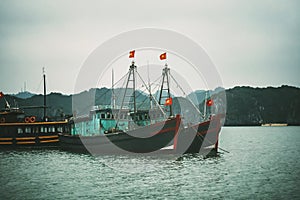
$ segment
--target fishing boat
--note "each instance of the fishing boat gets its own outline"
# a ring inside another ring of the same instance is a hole
[[[140,76],[133,61],[127,76],[127,80],[122,102],[119,107],[115,106],[113,91],[112,94],[112,104],[109,106],[96,106],[86,116],[78,116],[71,120],[71,132],[68,134],[59,134],[60,145],[63,149],[75,152],[87,152],[92,154],[129,153],[165,153],[176,154],[210,152],[217,152],[219,135],[221,128],[221,120],[224,116],[220,114],[214,114],[206,115],[202,118],[203,120],[192,123],[186,118],[182,118],[182,113],[173,110],[173,100],[170,89],[170,80],[175,81],[178,87],[181,88],[170,72],[170,69],[167,64],[163,68],[159,93],[159,97],[156,98],[152,95],[150,82],[148,86],[143,80],[143,86],[148,90],[150,102],[150,109],[137,110],[135,80],[135,76]],[[205,99],[204,105],[209,107],[213,105],[212,99]],[[129,97],[131,107],[124,107],[125,97]],[[127,95],[129,83],[132,83],[131,94]],[[193,105],[200,115],[201,113],[197,106]],[[154,106],[151,104],[154,100]],[[164,58],[167,56],[160,56]]]
[[[105,107],[95,106],[93,110],[90,111],[88,115],[74,117],[70,122],[71,124],[71,131],[68,135],[63,133],[59,134],[59,139],[62,149],[74,152],[86,153],[87,152],[95,155],[102,154],[117,154],[140,153],[149,153],[159,150],[164,147],[172,145],[174,139],[179,130],[181,119],[180,115],[174,115],[165,116],[165,115],[162,109],[151,110],[139,109],[137,107],[136,99],[137,95],[135,84],[137,73],[137,67],[133,61],[126,76],[126,85],[120,107],[113,105]],[[125,100],[127,103],[125,107]]]
[[[266,124],[261,124],[261,126],[268,127],[281,127],[288,126],[288,124],[286,123],[264,123]]]
[[[59,134],[59,138],[62,149],[69,151],[81,153],[89,153],[97,155],[102,154],[116,154],[139,153],[147,153],[159,150],[160,149],[171,144],[174,137],[177,134],[180,123],[180,116],[178,115],[174,117],[158,123],[146,125],[132,130],[127,128],[130,123],[139,123],[129,119],[127,124],[122,124],[127,130],[111,128],[116,126],[110,124],[115,124],[116,120],[108,116],[113,112],[109,109],[100,109],[83,121],[74,123],[71,129],[73,134]],[[90,132],[87,135],[87,130],[92,131],[92,130],[88,128],[94,126],[95,124],[99,124],[99,133],[94,132]],[[89,124],[88,127],[85,125],[85,134],[78,134],[78,130],[76,131],[79,127],[87,123]],[[147,114],[139,113],[142,115],[135,115],[140,117],[148,116]],[[107,130],[106,128],[108,124],[110,128]],[[103,117],[97,119],[99,115]],[[142,123],[146,122],[142,119]]]
[[[202,153],[210,152],[217,153],[218,151],[218,146],[219,134],[221,130],[221,123],[222,115],[214,115],[216,116],[211,116],[210,119],[204,121],[187,127],[181,127],[181,128],[179,132],[177,142],[175,145],[174,149],[175,149],[177,153]]]
[[[205,153],[209,152],[216,153],[218,152],[218,146],[219,134],[221,130],[221,121],[223,117],[224,119],[224,114],[212,114],[206,115],[206,110],[214,105],[214,101],[206,96],[204,104],[204,114],[201,113],[199,108],[190,100],[186,99],[191,105],[195,111],[197,111],[198,115],[201,115],[203,120],[196,122],[191,123],[190,119],[183,117],[179,132],[174,139],[173,148],[173,153],[177,154],[194,153]],[[172,76],[171,71],[166,63],[162,73],[162,83],[160,91],[159,96],[158,102],[164,102],[164,100],[169,101],[168,112],[173,115],[172,103],[172,99],[169,86],[171,80],[175,82],[178,88],[185,94],[182,88],[175,78]],[[181,114],[180,112],[175,114]]]
[[[49,117],[46,117],[47,106],[46,105],[46,78],[45,73],[43,73],[44,85],[44,106],[35,106],[19,108],[20,107],[11,107],[5,96],[1,91],[0,96],[0,100],[5,100],[5,108],[0,111],[0,149],[14,149],[28,147],[54,147],[59,145],[58,133],[64,133],[69,132],[69,124],[67,120],[63,119],[57,120],[53,120]],[[26,114],[25,109],[39,109],[43,108],[44,112],[44,116],[39,118],[38,116]]]

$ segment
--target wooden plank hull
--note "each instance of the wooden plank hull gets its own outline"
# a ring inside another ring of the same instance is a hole
[[[0,149],[14,149],[23,148],[44,147],[59,147],[59,140],[58,133],[65,132],[69,132],[69,126],[67,122],[63,121],[57,122],[46,122],[24,123],[0,123]]]

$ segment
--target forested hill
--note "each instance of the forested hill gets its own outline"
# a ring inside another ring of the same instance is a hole
[[[277,88],[271,87],[263,88],[241,87],[237,87],[226,90],[227,106],[226,120],[225,125],[259,125],[263,123],[287,123],[290,125],[300,125],[300,88],[288,86],[282,86]],[[54,117],[68,115],[72,115],[72,95],[63,95],[59,93],[52,93],[47,96],[47,104],[48,108],[47,111],[48,115]],[[94,94],[96,100],[95,105],[109,105],[111,100],[111,91],[105,87],[100,89],[93,89],[77,94],[82,102],[92,94]],[[10,103],[12,107],[16,105],[20,107],[29,106],[38,106],[43,105],[43,95],[35,95],[29,98],[24,99],[8,95],[4,96]],[[26,109],[27,115],[36,115],[41,116],[43,112],[42,109]],[[137,102],[143,102],[145,99],[143,94],[139,94],[138,97]],[[4,98],[0,98],[0,108],[4,108],[5,104]],[[195,92],[199,99],[203,98],[203,92]]]
[[[278,88],[270,87],[266,88],[236,87],[232,89],[226,90],[227,106],[226,125],[258,125],[262,123],[287,123],[290,125],[300,125],[300,88],[293,87],[287,86],[282,86]]]

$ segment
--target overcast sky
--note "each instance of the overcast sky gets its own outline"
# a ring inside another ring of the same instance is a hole
[[[73,93],[75,80],[84,61],[94,49],[112,37],[126,31],[147,27],[159,28],[172,30],[187,36],[202,46],[215,64],[221,76],[225,89],[243,85],[257,87],[288,85],[300,87],[300,20],[300,1],[282,0],[266,0],[240,1],[236,0],[178,1],[171,0],[167,1],[155,0],[148,1],[136,0],[118,1],[114,0],[84,1],[62,1],[58,0],[32,1],[20,1],[8,0],[0,2],[0,91],[7,93],[16,93],[20,91],[26,81],[28,91],[41,93],[42,67],[46,67],[48,92],[61,92],[67,94]]]

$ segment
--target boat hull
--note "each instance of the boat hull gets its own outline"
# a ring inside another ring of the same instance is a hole
[[[58,122],[47,122],[25,123],[0,123],[0,149],[13,149],[24,148],[45,147],[58,147],[59,145],[58,133],[65,132],[69,132],[69,125],[64,121]]]
[[[217,151],[219,134],[221,129],[220,117],[218,116],[213,116],[210,120],[185,128],[181,128],[179,133],[178,135],[177,142],[174,143],[174,148],[177,153],[199,153],[203,151],[205,151],[206,152],[209,148],[214,150]]]
[[[103,135],[89,136],[83,136],[64,134],[59,134],[59,139],[61,147],[64,150],[80,153],[90,153],[94,155],[105,154],[119,154],[142,153],[150,153],[172,144],[174,138],[178,132],[180,123],[180,116],[176,116],[176,117],[160,123],[154,124],[147,126],[134,130],[126,132],[120,132],[107,134]]]
[[[11,149],[22,148],[31,147],[29,148],[36,147],[58,147],[59,145],[58,134],[44,135],[46,134],[37,134],[39,135],[32,136],[28,136],[8,137],[1,137],[0,140],[0,148],[3,149]]]

